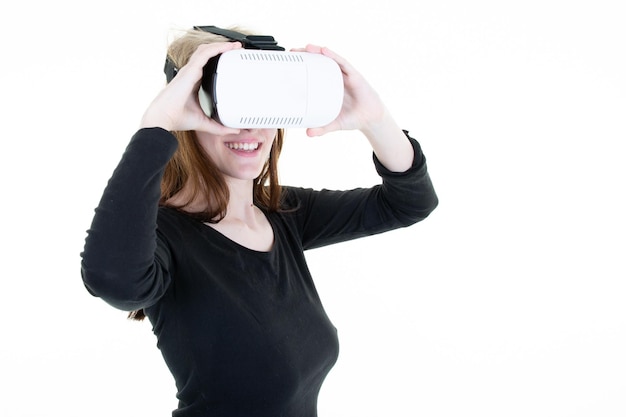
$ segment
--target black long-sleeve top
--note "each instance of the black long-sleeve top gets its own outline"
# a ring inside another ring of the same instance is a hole
[[[143,309],[151,322],[162,354],[177,383],[179,405],[172,416],[285,417],[313,417],[317,415],[317,398],[323,380],[336,361],[339,349],[336,331],[324,311],[306,263],[304,250],[407,226],[427,217],[438,203],[419,144],[409,137],[415,153],[413,166],[404,173],[389,172],[374,158],[375,166],[383,181],[377,186],[346,191],[314,190],[284,186],[284,211],[265,213],[274,231],[274,244],[269,252],[259,252],[241,246],[207,225],[175,209],[159,206],[160,184],[165,166],[176,150],[177,142],[173,134],[158,128],[139,130],[132,139],[105,189],[86,239],[81,266],[83,280],[89,292],[123,311]]]

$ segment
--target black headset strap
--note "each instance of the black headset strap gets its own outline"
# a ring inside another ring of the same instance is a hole
[[[174,64],[169,58],[170,57],[166,57],[165,65],[164,68],[164,72],[166,76],[166,80],[168,84],[171,80],[177,75],[178,69]]]
[[[223,36],[234,41],[241,42],[245,49],[277,50],[283,51],[286,49],[278,45],[273,36],[257,35],[247,35],[231,30],[219,28],[215,26],[194,26],[194,29]]]
[[[215,26],[194,26],[194,29],[223,36],[233,41],[241,42],[242,46],[246,49],[274,50],[283,51],[286,49],[278,45],[273,36],[255,35],[247,35],[231,30],[219,28]],[[168,84],[172,80],[179,70],[167,56],[164,68],[164,70]]]

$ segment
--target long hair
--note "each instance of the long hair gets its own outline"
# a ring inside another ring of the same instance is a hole
[[[178,141],[178,148],[166,166],[161,183],[161,192],[160,205],[174,208],[205,222],[217,223],[225,216],[230,195],[228,187],[222,174],[200,144],[195,131],[173,131]],[[268,158],[259,175],[254,181],[253,192],[254,203],[271,212],[280,210],[281,200],[281,188],[278,178],[278,160],[283,146],[284,130],[278,129]],[[168,49],[168,57],[178,69],[184,66],[200,44],[228,41],[224,37],[197,30],[189,30],[186,34],[172,42]],[[202,211],[194,211],[188,208],[193,202],[199,200],[207,203]],[[128,318],[142,320],[146,317],[142,309],[130,312]],[[181,192],[185,188],[185,200],[172,203],[172,198]],[[238,28],[231,28],[242,33],[246,33]]]
[[[229,198],[229,190],[223,176],[210,157],[199,144],[195,132],[191,131],[173,132],[178,139],[179,145],[175,153],[166,166],[161,184],[161,205],[175,208],[185,213],[204,222],[217,223],[225,216]],[[278,178],[278,160],[282,149],[284,133],[283,129],[278,129],[271,148],[269,156],[258,177],[254,180],[253,193],[254,203],[269,211],[279,211],[281,202],[281,188]],[[191,203],[198,200],[209,202],[202,211],[191,211],[188,207]],[[185,200],[174,204],[169,201],[185,187]]]

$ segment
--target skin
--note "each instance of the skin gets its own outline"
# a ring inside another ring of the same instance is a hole
[[[175,78],[159,93],[146,110],[140,124],[141,128],[158,127],[171,131],[195,130],[202,146],[212,158],[224,175],[230,191],[230,197],[226,216],[218,224],[208,224],[232,240],[248,248],[259,251],[269,251],[273,243],[273,231],[263,212],[253,204],[253,181],[258,176],[269,153],[272,141],[276,133],[276,129],[235,129],[226,127],[206,116],[198,103],[197,94],[202,76],[202,68],[210,58],[226,51],[241,48],[241,44],[234,42],[201,45],[191,57],[187,65],[181,68]],[[349,62],[328,48],[311,45],[292,50],[321,54],[336,61],[343,73],[344,91],[343,106],[337,118],[326,126],[307,129],[307,136],[320,136],[337,130],[359,130],[367,138],[380,162],[391,171],[402,172],[411,167],[413,160],[413,150],[405,135],[392,117],[376,92]],[[199,205],[207,202],[194,202]]]

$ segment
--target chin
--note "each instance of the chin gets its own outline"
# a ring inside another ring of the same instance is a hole
[[[262,169],[258,169],[260,170],[240,171],[235,172],[231,171],[222,173],[226,176],[237,180],[248,181],[253,181],[257,179],[261,175]]]

